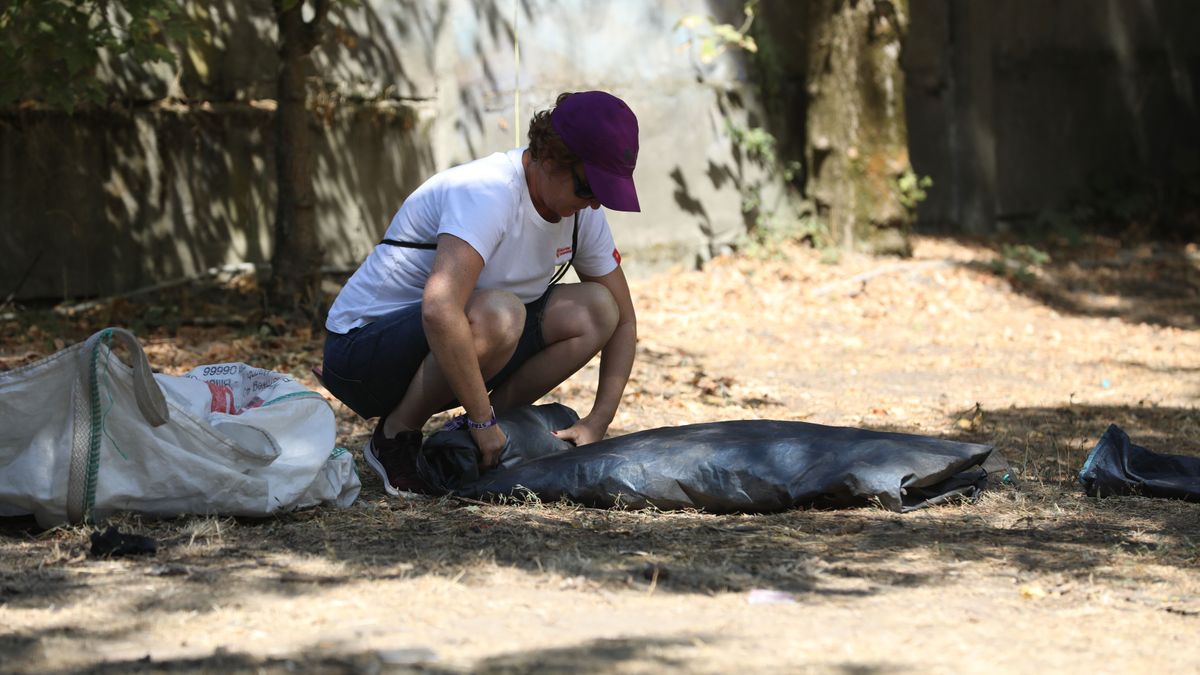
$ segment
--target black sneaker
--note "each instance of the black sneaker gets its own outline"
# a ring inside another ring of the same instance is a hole
[[[363,448],[363,454],[369,466],[377,472],[381,478],[386,492],[392,496],[409,496],[404,493],[414,493],[427,494],[432,491],[420,478],[417,471],[416,460],[423,438],[419,430],[404,431],[394,438],[386,438],[383,431],[384,423],[382,418],[378,423],[371,437]]]

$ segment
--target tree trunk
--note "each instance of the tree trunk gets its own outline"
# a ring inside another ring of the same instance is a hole
[[[806,115],[807,138],[805,151],[807,175],[806,193],[812,198],[834,241],[845,248],[881,253],[910,254],[909,232],[914,215],[912,196],[902,194],[899,178],[912,172],[907,149],[907,131],[904,110],[904,77],[900,65],[900,53],[908,22],[908,0],[807,0],[808,100]]]
[[[277,310],[290,311],[300,310],[313,317],[319,312],[320,269],[324,259],[317,230],[309,113],[307,107],[306,77],[312,70],[311,52],[319,42],[319,32],[327,14],[327,1],[316,0],[312,19],[304,21],[302,13],[305,1],[291,2],[274,0],[279,34],[280,67],[277,84],[276,139],[277,199],[271,279],[268,286],[269,303]]]

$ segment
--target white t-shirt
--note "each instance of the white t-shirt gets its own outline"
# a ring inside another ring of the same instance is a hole
[[[451,234],[467,242],[485,261],[475,288],[508,290],[528,304],[542,295],[557,266],[571,259],[574,218],[564,218],[555,224],[543,219],[534,207],[527,188],[522,161],[523,147],[448,169],[433,176],[408,197],[394,217],[383,238],[412,243],[435,243],[439,234]],[[326,329],[343,334],[395,311],[419,303],[437,251],[378,244],[339,293],[327,316]],[[579,212],[578,250],[572,264],[584,276],[602,276],[615,270],[620,259],[603,210],[586,208]]]

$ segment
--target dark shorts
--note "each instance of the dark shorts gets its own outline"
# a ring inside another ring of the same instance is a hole
[[[344,334],[328,332],[324,348],[323,383],[332,394],[363,418],[381,417],[389,413],[399,404],[420,365],[430,351],[424,332],[420,304],[394,312]],[[525,325],[514,354],[500,372],[486,382],[489,391],[500,385],[527,360],[546,347],[542,327],[544,310],[553,288],[549,288],[540,298],[526,305]],[[443,409],[457,408],[457,401],[450,401]]]

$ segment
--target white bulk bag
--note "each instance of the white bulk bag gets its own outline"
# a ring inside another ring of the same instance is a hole
[[[323,503],[350,506],[361,486],[350,454],[335,445],[336,421],[327,400],[284,375],[235,363],[198,367],[183,378],[153,374],[137,338],[123,329],[107,328],[80,343],[37,362],[0,374],[0,516],[33,514],[41,526],[97,520],[120,510],[165,517],[187,513],[260,516]],[[109,348],[114,341],[127,348],[132,358],[132,367],[125,365]]]

